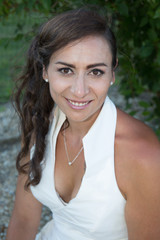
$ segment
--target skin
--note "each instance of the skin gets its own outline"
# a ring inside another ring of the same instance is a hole
[[[48,68],[43,70],[43,78],[49,80],[50,93],[53,99],[67,116],[70,125],[66,130],[66,139],[69,156],[71,160],[76,156],[82,145],[82,139],[96,119],[101,109],[111,83],[115,81],[114,73],[111,68],[112,56],[108,44],[102,37],[94,36],[90,36],[66,46],[52,55]],[[160,146],[159,142],[151,129],[139,121],[117,109],[117,122],[115,140],[115,170],[118,187],[126,200],[125,214],[128,231],[129,240],[155,240],[160,239]],[[28,240],[34,239],[40,219],[41,205],[33,196],[31,192],[26,193],[23,188],[26,176],[19,176],[16,195],[15,205],[8,232],[7,240],[21,239]],[[56,158],[54,174],[55,180],[55,187],[58,192],[64,201],[68,202],[76,196],[79,190],[84,173],[85,158],[84,160],[83,150],[72,166],[68,166],[64,146],[62,130],[57,137],[56,152]],[[89,67],[90,65],[101,63],[100,66]],[[75,106],[75,102],[82,105],[86,103],[84,106]],[[29,162],[29,156],[24,160]]]
[[[112,55],[111,54],[110,49],[104,38],[100,37],[95,37],[91,36],[79,41],[72,43],[61,49],[52,55],[49,66],[48,66],[47,70],[44,70],[43,78],[49,80],[50,93],[53,99],[65,114],[67,117],[70,124],[70,128],[74,131],[82,132],[84,136],[97,117],[105,99],[111,82],[115,81],[114,74],[111,68]],[[68,102],[68,98],[74,102],[80,102],[82,103],[90,101],[90,103],[84,108],[80,110],[74,109]],[[102,75],[100,71],[105,72]],[[91,65],[96,65],[92,68]],[[73,65],[72,68],[68,66]]]
[[[154,239],[152,240],[160,239],[160,186],[160,144],[152,130],[141,122],[129,116],[118,109],[118,121],[115,140],[115,166],[117,181],[120,189],[126,199],[125,216],[128,229],[128,234],[129,240],[147,240]]]
[[[109,46],[102,37],[92,36],[83,39],[83,40],[72,43],[56,52],[51,59],[47,70],[44,69],[43,79],[49,79],[49,84],[51,96],[67,117],[70,125],[66,130],[66,138],[67,140],[70,160],[75,158],[82,145],[82,139],[85,135],[97,117],[101,109],[109,88],[111,82],[115,82],[115,77],[111,67],[112,57]],[[62,134],[59,134],[57,142],[55,170],[55,185],[56,189],[62,198],[67,202],[68,202],[77,195],[84,173],[84,168],[85,162],[83,152],[79,157],[79,161],[75,161],[71,167],[68,167],[67,160],[65,165],[63,159],[66,159],[66,155],[64,147],[63,138]],[[73,102],[84,103],[89,101],[89,103],[81,109],[77,109],[68,102],[68,98]]]

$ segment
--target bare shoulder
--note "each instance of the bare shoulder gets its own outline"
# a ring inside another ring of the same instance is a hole
[[[130,239],[146,239],[144,240],[153,239],[160,239],[160,231],[159,227],[160,221],[160,150],[160,143],[153,131],[150,128],[140,121],[117,109],[117,124],[115,140],[115,162],[117,181],[119,186],[127,201],[126,204],[125,212],[129,235]]]
[[[130,116],[122,111],[118,109],[117,112],[117,123],[115,141],[115,147],[117,159],[123,166],[127,168],[130,178],[131,176],[130,169],[137,171],[140,171],[150,167],[150,171],[155,168],[160,168],[160,143],[157,137],[150,127],[149,127],[142,122]]]
[[[153,160],[153,155],[155,160],[160,156],[159,154],[160,148],[160,143],[157,137],[153,131],[152,129],[142,122],[134,118],[129,115],[118,109],[117,112],[117,119],[116,138],[115,138],[117,145],[118,143],[121,147],[122,152],[124,150],[124,156],[125,154],[128,158],[128,154],[130,155],[130,159],[135,159],[139,158],[142,159],[146,158],[146,164]]]

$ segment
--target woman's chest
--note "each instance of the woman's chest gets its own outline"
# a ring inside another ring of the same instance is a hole
[[[60,197],[64,200],[63,201],[68,203],[71,199],[75,198],[80,188],[83,177],[85,173],[85,162],[83,150],[78,156],[77,155],[78,148],[73,146],[68,146],[67,153],[65,148],[64,142],[61,134],[60,133],[57,139],[56,149],[55,160],[54,173],[53,171],[54,176],[54,180],[55,188]],[[70,165],[69,166],[67,155],[71,159],[71,163],[76,156],[77,156],[75,161]]]

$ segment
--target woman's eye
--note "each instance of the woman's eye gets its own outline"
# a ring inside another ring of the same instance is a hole
[[[99,76],[104,74],[104,71],[103,71],[99,69],[94,69],[89,73],[95,76]]]
[[[65,75],[70,74],[73,72],[70,68],[69,68],[61,68],[57,70],[63,74],[67,74]]]

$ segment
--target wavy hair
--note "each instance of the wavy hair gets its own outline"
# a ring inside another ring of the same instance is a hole
[[[81,8],[83,9],[74,10],[63,13],[54,17],[44,24],[43,24],[38,33],[33,40],[28,51],[27,58],[27,62],[23,72],[19,79],[17,80],[18,86],[17,90],[14,96],[15,105],[20,117],[22,137],[22,147],[17,157],[16,166],[19,173],[27,174],[28,177],[25,186],[26,190],[31,185],[35,186],[40,182],[42,170],[41,165],[46,147],[45,138],[48,132],[50,122],[49,119],[50,114],[54,106],[54,102],[50,95],[48,82],[47,84],[42,77],[43,73],[43,68],[47,69],[52,54],[61,48],[74,41],[79,40],[87,36],[94,35],[103,36],[109,44],[112,55],[112,68],[116,67],[116,54],[117,52],[116,41],[113,33],[107,24],[105,18],[102,18],[97,12],[87,9]],[[35,150],[31,161],[25,162],[24,159],[29,153],[32,140],[35,145]]]

